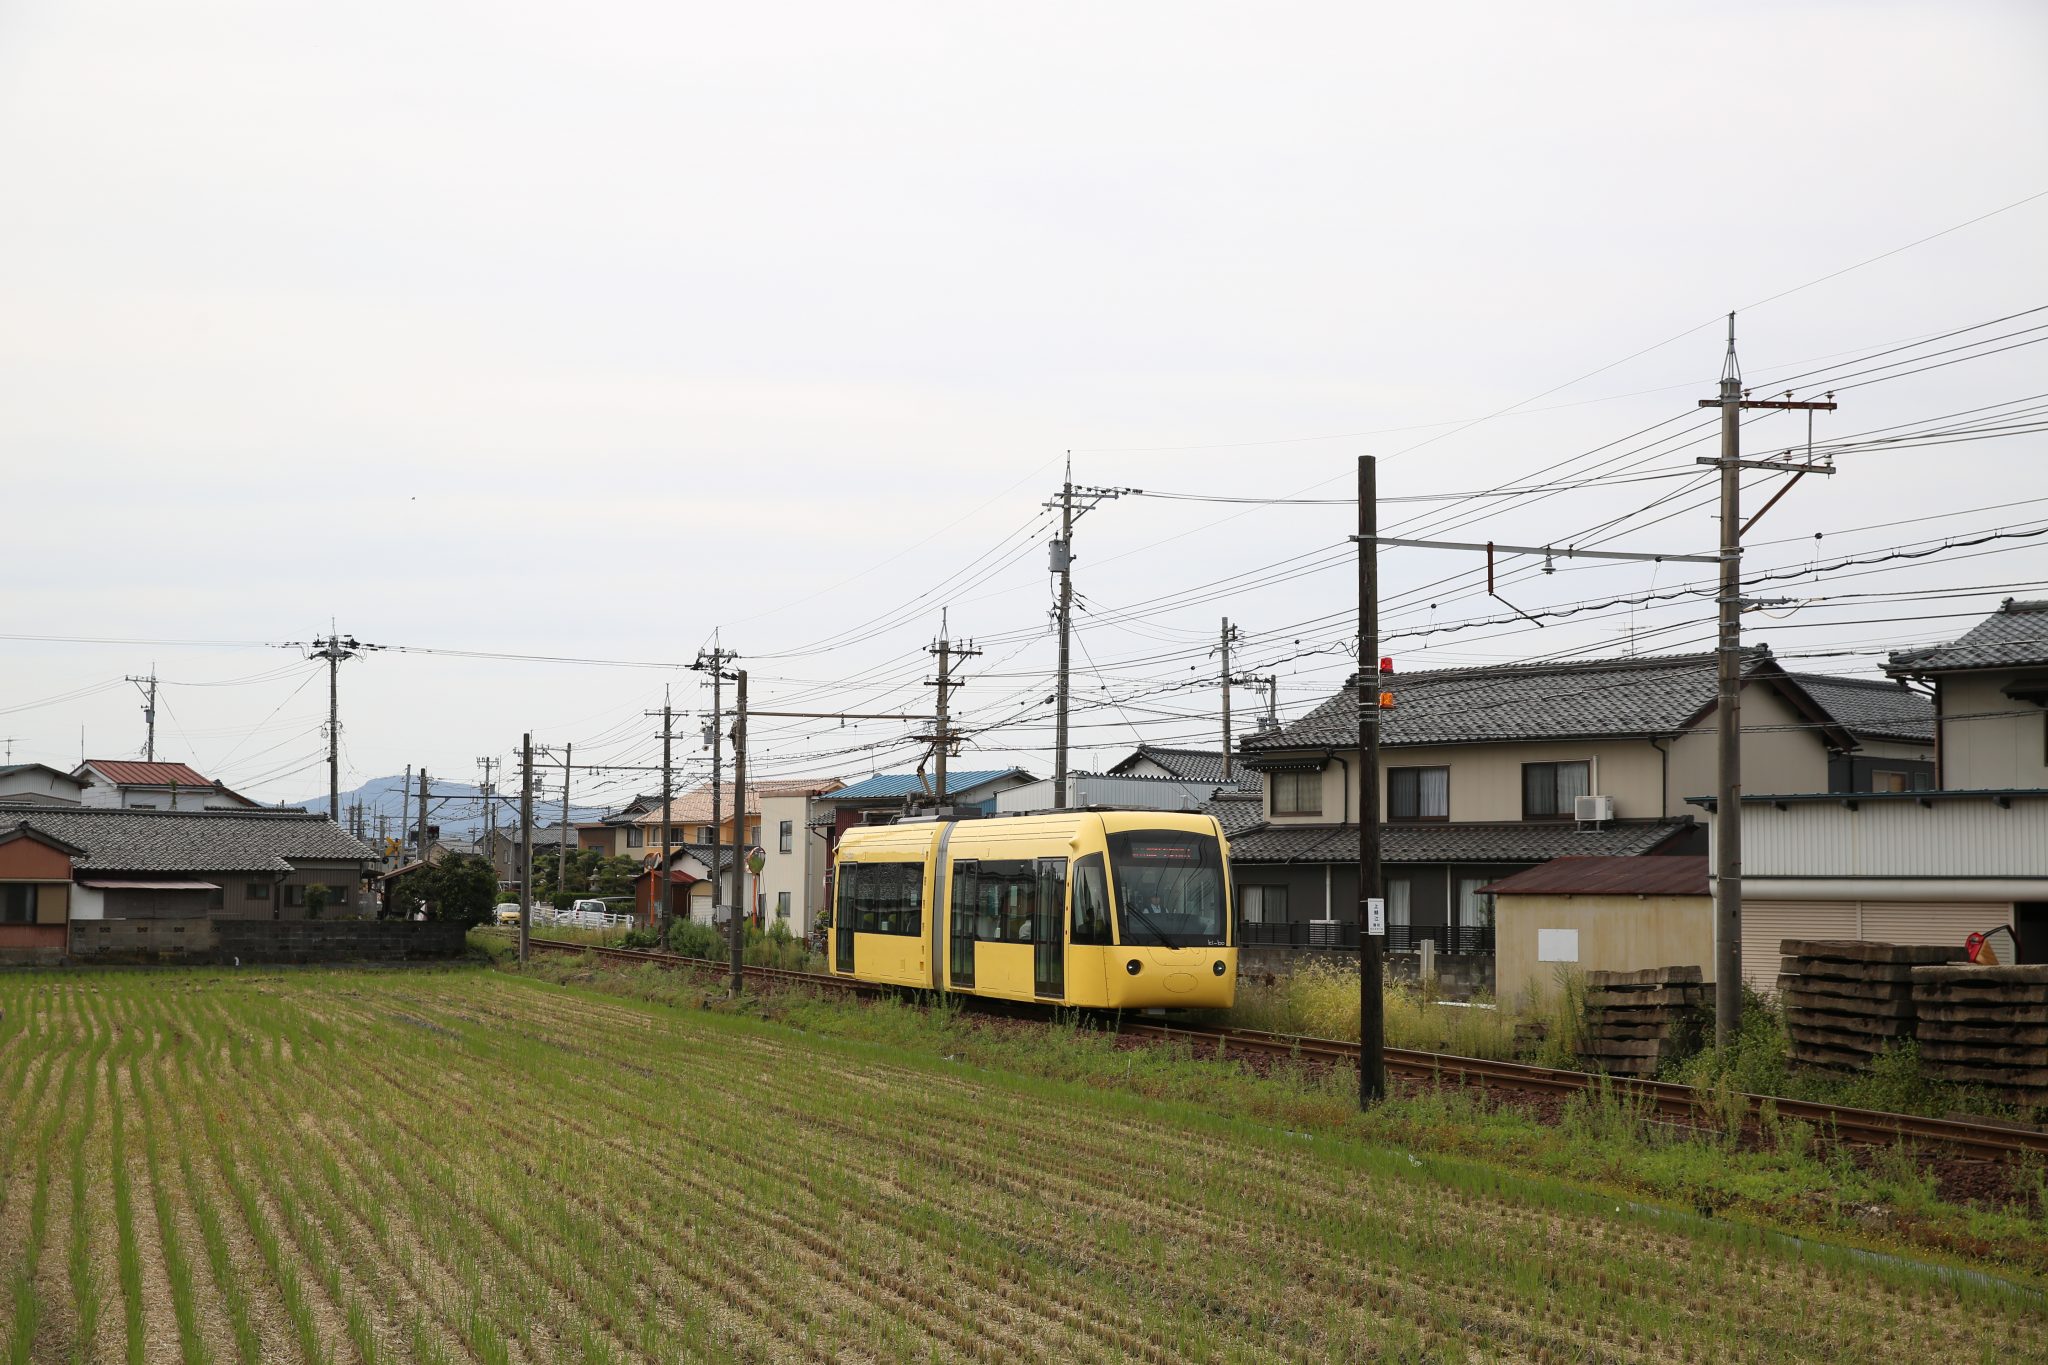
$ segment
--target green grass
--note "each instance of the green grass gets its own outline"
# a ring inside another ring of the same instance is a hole
[[[124,1212],[89,1229],[90,1260],[116,1261],[124,1238],[163,1253],[132,1279],[156,1359],[586,1361],[785,1359],[1206,1361],[1390,1359],[1864,1360],[1876,1349],[1910,1360],[2042,1358],[2048,1334],[2038,1294],[1775,1236],[1750,1222],[1618,1198],[1603,1181],[1558,1180],[1539,1169],[1571,1143],[1671,1164],[1662,1181],[1748,1182],[1758,1203],[1801,1175],[1698,1144],[1656,1145],[1596,1099],[1536,1161],[1516,1172],[1492,1157],[1533,1132],[1461,1095],[1427,1097],[1360,1118],[1339,1085],[1307,1075],[1262,1078],[1167,1051],[1126,1051],[1078,1015],[1053,1028],[996,1028],[960,1012],[786,998],[774,1019],[713,1007],[679,975],[633,969],[566,986],[541,979],[585,970],[569,959],[542,971],[166,972],[0,977],[0,1141],[6,1226],[31,1230],[31,1193],[66,1186],[81,1141],[90,1197]],[[38,1255],[49,1231],[0,1243],[1,1340],[29,1342],[26,1360],[67,1359],[80,1326],[64,1257]],[[121,1031],[105,1057],[109,1101],[82,1131],[83,1083],[112,1023]]]

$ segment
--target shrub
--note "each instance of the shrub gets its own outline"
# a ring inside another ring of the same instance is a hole
[[[669,949],[684,956],[702,958],[722,958],[725,954],[725,939],[714,927],[691,920],[678,919],[671,926],[669,934]]]
[[[635,949],[655,949],[660,947],[660,937],[654,929],[635,926],[627,930],[620,941],[623,947]]]

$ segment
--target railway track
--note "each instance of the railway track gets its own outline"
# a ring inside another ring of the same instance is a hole
[[[1811,1122],[1824,1139],[1868,1145],[1917,1145],[1980,1160],[2011,1162],[2048,1159],[2048,1132],[1954,1119],[1942,1119],[1746,1093],[1741,1096],[1751,1132],[1765,1104],[1774,1106],[1779,1119]],[[1721,1127],[1713,1096],[1690,1086],[1399,1048],[1386,1048],[1383,1053],[1388,1073],[1413,1080],[1464,1084],[1562,1096],[1587,1093],[1605,1084],[1613,1095],[1642,1104],[1661,1119],[1705,1128]],[[1124,1018],[1117,1023],[1122,1036],[1186,1044],[1196,1051],[1272,1056],[1326,1065],[1357,1066],[1358,1043],[1232,1028],[1211,1028]],[[536,950],[593,954],[610,960],[639,962],[726,974],[730,964],[662,951],[599,947],[532,937],[529,944]],[[742,971],[752,979],[827,988],[862,995],[888,994],[891,988],[808,972],[749,966]]]

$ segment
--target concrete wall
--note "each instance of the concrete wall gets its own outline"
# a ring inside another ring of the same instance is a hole
[[[1547,895],[1501,895],[1496,898],[1496,968],[1499,999],[1512,1004],[1526,996],[1532,1001],[1554,992],[1560,967],[1576,971],[1632,971],[1669,966],[1699,966],[1711,981],[1714,968],[1712,899],[1704,896]],[[1539,946],[1543,929],[1575,933],[1574,962],[1542,961]],[[1776,956],[1770,958],[1771,976],[1776,977]]]
[[[2048,710],[2007,698],[2002,690],[2017,673],[1994,673],[1939,678],[1940,786],[1952,789],[2048,788]]]
[[[1239,950],[1239,977],[1282,976],[1311,963],[1324,964],[1341,971],[1357,971],[1360,960],[1355,950],[1338,952],[1310,949],[1246,948]],[[1481,995],[1494,996],[1495,960],[1491,954],[1460,954],[1440,952],[1436,954],[1437,999],[1468,1000]],[[1389,953],[1383,960],[1385,977],[1389,983],[1419,983],[1421,958],[1418,952]]]
[[[364,920],[322,921],[279,921],[232,919],[199,919],[187,921],[121,921],[73,922],[70,945],[72,960],[84,962],[229,962],[238,957],[242,963],[388,961],[454,957],[464,950],[465,930],[454,923]]]

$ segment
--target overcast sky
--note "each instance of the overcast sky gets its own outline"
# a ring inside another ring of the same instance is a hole
[[[1705,419],[1732,307],[1746,375],[1760,384],[2048,304],[2048,197],[1825,278],[2048,188],[2048,10],[2036,3],[707,5],[18,1],[0,13],[0,412],[11,580],[0,623],[0,728],[22,761],[137,754],[144,738],[130,672],[166,679],[157,750],[270,800],[324,792],[325,673],[279,645],[327,628],[407,649],[686,664],[716,629],[782,709],[920,710],[940,605],[984,647],[955,703],[977,734],[957,765],[1050,767],[1050,598],[1041,510],[1071,449],[1077,482],[1225,496],[1348,497],[1358,455],[1379,455],[1384,497],[1490,489],[1602,446],[1637,473],[1684,473],[1710,445],[1641,447]],[[1278,676],[1283,714],[1309,707],[1349,670],[1352,508],[1122,498],[1085,516],[1076,539],[1081,631],[1075,766],[1111,762],[1137,735],[1201,742],[1216,729],[1210,646],[1225,614],[1247,631],[1240,667]],[[660,760],[648,707],[706,704],[694,673],[391,650],[343,666],[343,786],[414,763],[465,780],[525,732],[620,766]],[[1804,481],[1750,535],[1758,566],[1798,564],[2047,517],[2046,437],[1843,455],[1840,476]],[[1890,646],[1951,636],[2009,592],[2048,594],[2048,551],[2023,543],[1876,575],[1807,581],[1753,636],[1867,674]],[[1667,498],[1606,532],[1618,548],[1705,552],[1717,528],[1688,476],[1498,503],[1388,505],[1466,539],[1558,542]],[[1401,668],[1703,647],[1709,605],[1698,601],[1392,642]],[[2047,351],[2025,348],[1844,391],[1816,438],[1849,436],[2048,392]],[[762,771],[853,776],[915,764],[905,725],[757,722]],[[1387,551],[1388,630],[1501,616],[1471,555]],[[1631,565],[1516,578],[1502,594],[1523,611],[1694,581],[1701,566]],[[616,770],[577,783],[599,805],[658,779]],[[1757,425],[1750,454],[1805,441],[1803,418]],[[1979,591],[1925,602],[1812,597],[1947,586]],[[1915,356],[2037,325],[2046,312],[1895,354]]]

